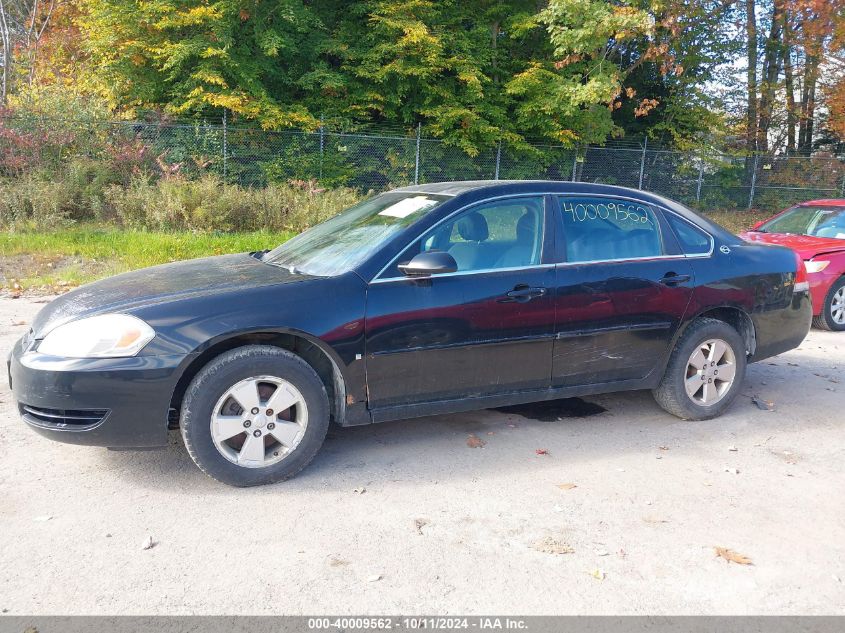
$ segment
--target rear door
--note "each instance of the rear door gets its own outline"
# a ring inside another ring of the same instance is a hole
[[[558,196],[556,200],[560,234],[558,245],[561,261],[556,268],[555,304],[557,313],[552,372],[552,386],[573,386],[644,379],[660,366],[689,305],[693,286],[693,270],[688,259],[681,253],[674,235],[657,209],[636,200],[597,196]]]

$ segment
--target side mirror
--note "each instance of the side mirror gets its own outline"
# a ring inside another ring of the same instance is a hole
[[[422,277],[439,274],[456,272],[458,267],[456,261],[449,253],[442,251],[430,251],[421,253],[405,264],[401,264],[397,267],[403,274],[409,277]]]
[[[765,225],[766,220],[762,220],[757,222],[752,226],[750,230],[755,231],[759,229],[764,223]]]

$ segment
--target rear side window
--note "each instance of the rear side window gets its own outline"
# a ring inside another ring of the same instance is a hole
[[[561,197],[560,201],[566,249],[567,262],[582,262],[648,258],[663,255],[663,249],[659,225],[655,212],[648,206],[635,202],[620,199]]]
[[[711,236],[699,228],[685,221],[671,213],[666,213],[665,217],[675,233],[683,251],[687,255],[708,254],[711,249]]]

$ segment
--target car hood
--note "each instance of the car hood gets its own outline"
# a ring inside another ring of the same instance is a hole
[[[243,253],[176,262],[125,273],[82,286],[56,299],[43,308],[32,322],[34,338],[40,338],[55,327],[77,318],[111,312],[121,312],[148,305],[168,302],[194,296],[228,292],[239,288],[256,287],[301,282],[315,277],[291,272],[286,269],[266,264],[247,254]]]
[[[780,245],[788,247],[797,252],[804,259],[810,259],[818,254],[834,252],[845,251],[845,240],[840,239],[791,234],[769,233],[750,231],[739,235],[745,241]]]

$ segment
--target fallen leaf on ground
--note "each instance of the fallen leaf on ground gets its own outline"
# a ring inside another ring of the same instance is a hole
[[[27,322],[25,321],[16,321],[11,323],[12,326],[23,326],[27,325]]]
[[[574,553],[574,548],[564,541],[548,536],[534,542],[531,546],[532,548],[540,552],[551,554],[567,554]]]
[[[339,567],[346,566],[350,563],[347,560],[334,557],[332,557],[329,562],[330,567]]]
[[[670,450],[668,446],[663,445],[658,447],[658,449],[662,451],[666,451]]]
[[[367,579],[368,582],[376,582],[381,580],[383,575],[379,574],[375,574],[370,576]]]
[[[751,399],[758,409],[766,411],[775,411],[775,406],[774,402],[765,400],[758,396],[754,395]]]
[[[158,543],[154,542],[154,541],[152,536],[148,536],[144,541],[142,545],[142,550],[148,550],[153,548]]]
[[[736,475],[740,473],[739,469],[731,467],[726,467],[725,466],[724,471],[725,472]]]
[[[730,563],[733,562],[742,565],[753,565],[751,559],[730,549],[716,546],[714,549],[717,557],[721,557]]]
[[[606,578],[606,574],[603,570],[599,569],[595,569],[594,571],[588,572],[591,576],[598,580],[602,581]]]
[[[595,554],[600,557],[608,556],[609,552],[607,550],[601,549],[595,549]]]
[[[358,494],[363,494],[366,492],[366,488],[362,487],[358,488],[353,489],[353,493]]]
[[[424,518],[418,518],[414,520],[414,526],[418,533],[422,535],[422,528],[429,523],[429,520]]]
[[[770,453],[784,460],[787,464],[791,465],[795,465],[798,461],[798,456],[787,450],[781,451],[771,450],[770,448]]]
[[[41,522],[45,522],[49,521],[53,519],[53,515],[45,515],[43,516],[36,517],[35,516],[34,521]]]
[[[473,434],[470,434],[466,441],[467,446],[471,448],[481,448],[485,446],[486,442],[480,438]]]
[[[573,483],[560,483],[562,484],[557,484],[557,487],[563,490],[570,490],[578,487],[577,486],[577,485]]]
[[[546,449],[536,449],[535,452],[538,455],[548,455],[550,454],[548,450]]]
[[[668,523],[668,521],[669,520],[661,518],[648,516],[650,517],[643,517],[643,521],[647,523],[653,524],[657,524]]]

